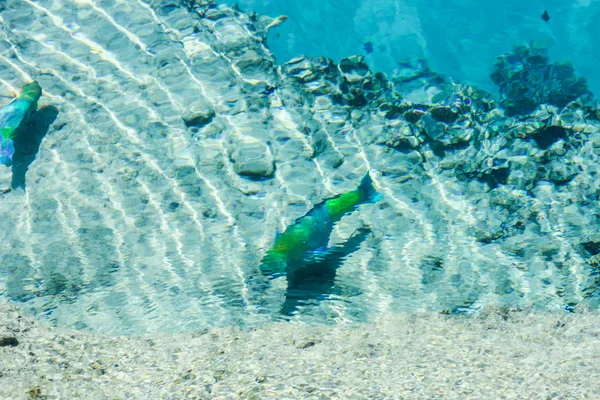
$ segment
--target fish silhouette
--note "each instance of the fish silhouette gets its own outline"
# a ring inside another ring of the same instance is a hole
[[[337,271],[347,257],[356,251],[371,232],[368,228],[361,228],[356,231],[343,243],[333,248],[327,255],[322,258],[306,262],[301,268],[296,268],[287,274],[287,288],[285,296],[285,300],[281,308],[280,313],[285,316],[291,316],[300,304],[312,299],[321,300],[325,299],[334,292],[335,284],[335,279]]]
[[[543,21],[548,22],[550,18],[550,16],[547,11],[546,9],[543,14],[541,16],[542,20],[545,20]]]

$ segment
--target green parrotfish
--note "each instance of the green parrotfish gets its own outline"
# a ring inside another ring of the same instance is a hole
[[[35,81],[25,85],[22,90],[20,95],[0,110],[0,163],[7,165],[11,164],[15,152],[14,141],[17,129],[29,114],[37,109],[37,103],[42,94],[42,90],[39,84]]]
[[[268,250],[261,263],[260,270],[263,275],[272,278],[289,274],[300,268],[304,267],[309,263],[314,263],[324,259],[335,250],[327,247],[335,224],[344,216],[355,211],[359,205],[367,203],[374,203],[381,199],[382,195],[376,191],[368,172],[361,181],[357,189],[325,200],[318,204],[305,215],[295,220],[283,233],[276,236],[273,246]]]

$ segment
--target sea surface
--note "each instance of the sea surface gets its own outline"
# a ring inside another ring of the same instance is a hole
[[[12,189],[0,196],[0,295],[58,326],[115,334],[191,331],[211,326],[255,326],[274,320],[311,324],[369,321],[384,312],[431,312],[470,314],[486,308],[534,308],[579,313],[599,306],[598,265],[594,258],[600,250],[598,199],[599,126],[593,94],[600,91],[599,2],[492,1],[475,5],[468,1],[240,1],[232,8],[206,1],[128,0],[0,0],[0,94],[10,97],[33,79],[44,88],[38,110],[21,129],[14,164],[0,169],[0,188]],[[302,276],[264,276],[263,257],[287,228],[325,200],[355,190],[367,173],[383,197],[379,202],[360,205],[334,225],[331,235],[300,269]],[[502,73],[515,74],[539,61],[539,48],[544,71],[560,71],[551,76],[542,72],[534,106],[510,110],[512,74],[499,87],[490,77],[500,55],[507,61]],[[568,91],[565,82],[586,82],[582,89],[552,97],[543,91]],[[528,62],[508,53],[524,45]],[[574,69],[554,65],[570,62]]]

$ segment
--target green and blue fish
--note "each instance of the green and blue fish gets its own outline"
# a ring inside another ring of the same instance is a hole
[[[0,163],[7,165],[11,164],[15,152],[14,141],[17,129],[29,114],[37,109],[37,103],[42,94],[42,90],[39,84],[35,81],[25,85],[22,90],[20,95],[0,110]]]
[[[314,292],[315,287],[311,288],[312,282],[321,288],[318,290],[322,293],[327,285],[332,286],[335,275],[335,271],[345,256],[354,251],[366,236],[367,230],[362,230],[348,240],[346,245],[328,248],[330,237],[335,225],[342,217],[355,211],[359,205],[367,203],[375,203],[381,199],[382,195],[376,191],[371,178],[367,172],[357,189],[325,200],[318,204],[305,215],[295,220],[283,233],[276,236],[274,244],[266,253],[259,268],[262,275],[271,278],[286,276],[288,281],[287,298],[286,303],[294,302],[293,306],[284,306],[288,315],[295,307],[295,299],[302,298],[297,292],[301,291]]]

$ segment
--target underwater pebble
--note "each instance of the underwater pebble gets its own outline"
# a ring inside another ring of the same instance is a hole
[[[182,117],[184,121],[186,126],[190,127],[193,126],[201,128],[211,122],[215,115],[215,111],[209,106],[201,103],[197,103],[186,110]]]
[[[296,344],[296,348],[301,349],[306,349],[315,346],[316,342],[314,341],[309,340],[307,341],[301,341],[297,343]]]
[[[271,178],[274,174],[275,168],[274,159],[264,144],[257,142],[251,143],[238,143],[230,156],[231,159],[234,164],[233,166],[234,170],[238,175],[254,179]]]
[[[16,336],[10,333],[6,332],[0,332],[0,347],[11,347],[18,346],[19,342]]]

